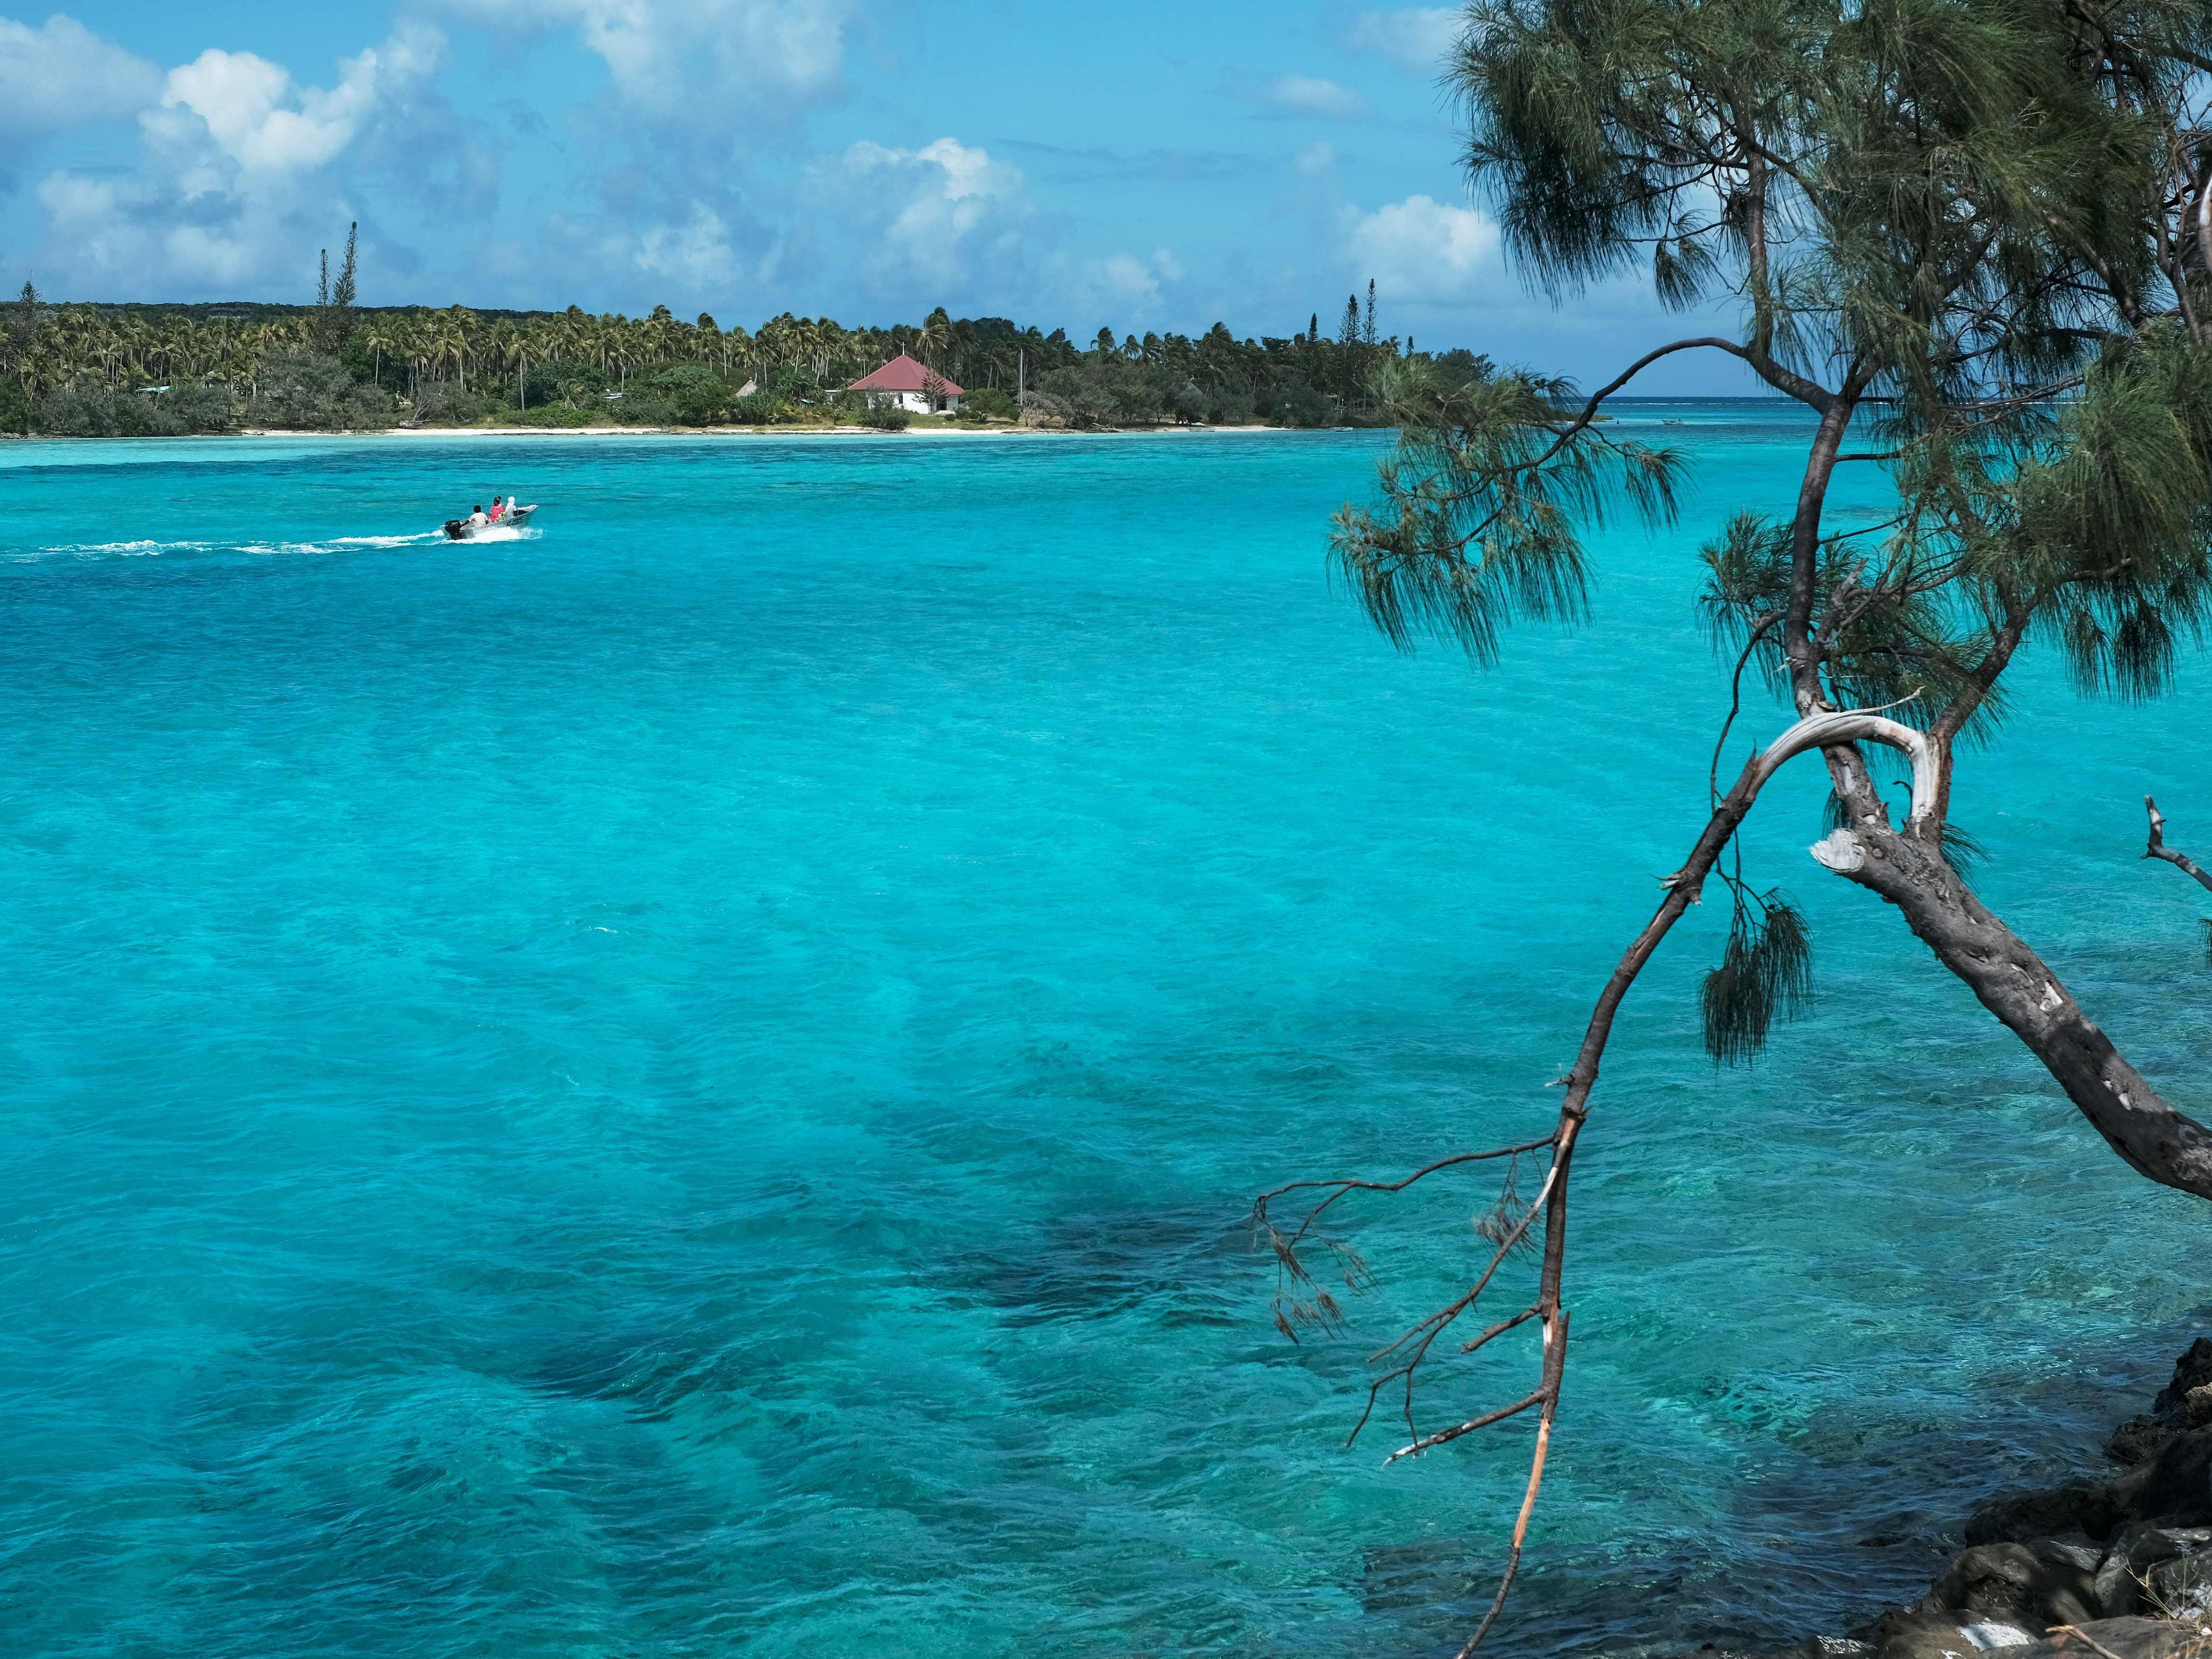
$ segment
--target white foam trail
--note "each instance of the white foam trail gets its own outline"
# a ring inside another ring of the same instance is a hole
[[[240,544],[236,550],[252,556],[325,556],[344,550],[343,544],[334,542],[258,543]]]
[[[204,550],[217,544],[203,541],[162,542],[149,539],[112,543],[71,544],[45,550],[50,552],[78,555],[108,555],[131,556],[157,556],[162,552]]]
[[[345,551],[436,545],[447,540],[441,531],[398,535],[339,537],[313,541],[275,544],[263,543],[242,544],[239,550],[253,555],[324,555]]]
[[[164,542],[145,539],[115,543],[58,544],[9,554],[8,562],[23,562],[57,558],[140,557],[156,556],[167,552],[205,550],[219,544],[198,541]]]
[[[59,544],[2,555],[9,563],[53,558],[136,557],[208,551],[233,551],[257,556],[319,556],[349,551],[439,545],[448,540],[441,530],[407,534],[351,536],[310,541],[230,543],[199,539],[166,541],[149,538],[94,544]],[[472,540],[508,542],[535,538],[539,532],[527,528],[493,527],[479,532]]]

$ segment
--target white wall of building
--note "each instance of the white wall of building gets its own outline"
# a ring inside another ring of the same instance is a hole
[[[866,394],[875,405],[897,408],[916,414],[934,413],[926,395],[919,392],[871,392]],[[943,401],[943,412],[950,413],[957,410],[961,402],[960,395],[948,394]]]

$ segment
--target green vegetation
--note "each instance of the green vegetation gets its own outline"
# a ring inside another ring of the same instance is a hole
[[[1377,334],[1372,284],[1364,307],[1351,298],[1334,337],[1322,335],[1318,314],[1290,337],[1237,338],[1220,323],[1200,337],[1098,333],[1089,346],[1001,318],[954,319],[940,307],[918,325],[848,328],[831,319],[781,315],[754,329],[721,329],[710,314],[686,323],[661,306],[647,317],[361,306],[352,232],[334,280],[325,256],[313,306],[47,304],[28,283],[0,318],[0,429],[107,435],[222,430],[228,427],[356,431],[394,425],[665,426],[876,424],[845,387],[903,350],[965,390],[961,424],[1007,422],[1077,429],[1196,423],[1311,426],[1380,424],[1389,416],[1370,387],[1382,368],[1416,360],[1449,385],[1487,374],[1488,362],[1465,351],[1415,357],[1411,343]]]
[[[978,424],[993,420],[1012,421],[1018,417],[1019,410],[1013,398],[998,389],[986,386],[971,391],[963,400],[955,416],[962,421]]]
[[[16,392],[27,424],[34,420],[39,430],[50,435],[96,437],[173,436],[222,432],[232,426],[232,401],[228,389],[218,382],[179,386],[161,395],[111,392],[100,387],[66,386],[49,392],[35,407]]]
[[[1579,621],[1592,586],[1583,532],[1613,511],[1669,522],[1686,457],[1607,428],[1604,405],[1650,366],[1682,353],[1722,353],[1806,411],[1799,480],[1784,501],[1747,500],[1702,552],[1700,613],[1717,647],[1709,777],[1663,783],[1633,768],[1615,775],[1682,852],[1652,910],[1623,920],[1620,957],[1595,994],[1550,1133],[1487,1152],[1454,1152],[1404,1182],[1303,1182],[1268,1196],[1308,1206],[1276,1232],[1281,1328],[1336,1322],[1342,1310],[1298,1258],[1298,1241],[1350,1260],[1350,1246],[1308,1231],[1321,1211],[1364,1185],[1401,1192],[1434,1172],[1503,1158],[1499,1201],[1480,1224],[1497,1248],[1467,1291],[1386,1346],[1368,1397],[1413,1406],[1430,1357],[1468,1353],[1525,1326],[1522,1379],[1440,1413],[1392,1461],[1516,1417],[1536,1431],[1498,1589],[1462,1655],[1474,1652],[1504,1606],[1539,1498],[1570,1362],[1566,1230],[1577,1143],[1605,1122],[1598,1085],[1631,988],[1701,896],[1728,908],[1726,939],[1700,998],[1707,1048],[1720,1064],[1754,1059],[1778,1022],[1807,1012],[1820,983],[1804,912],[1747,872],[1742,827],[1792,805],[1761,797],[1793,758],[1826,775],[1813,866],[1885,902],[1917,944],[2024,1047],[2095,1132],[2067,1142],[2042,1124],[2019,1158],[2054,1160],[2044,1180],[2088,1179],[2097,1140],[2143,1178],[2212,1200],[2212,1130],[2179,1109],[2202,1097],[2172,1040],[2193,1011],[2125,1033],[2177,1094],[2170,1103],[1991,903],[2021,902],[2036,865],[1978,895],[1953,807],[1997,808],[1976,753],[1996,725],[2067,767],[2084,726],[2052,710],[2056,664],[2086,693],[2140,701],[2165,690],[2212,620],[2212,8],[2171,0],[2112,7],[2036,0],[1483,0],[1468,9],[1448,76],[1468,120],[1461,159],[1524,273],[1556,298],[1642,271],[1662,305],[1731,313],[1732,326],[1658,339],[1593,393],[1526,370],[1443,386],[1419,364],[1377,374],[1401,436],[1370,502],[1340,513],[1332,544],[1338,574],[1384,638],[1404,648],[1433,637],[1487,665],[1516,620]],[[1970,1168],[1947,1127],[1958,1107],[1928,1092],[1917,1158]],[[1654,690],[1612,712],[1624,733],[1699,717]],[[1882,1655],[1968,1647],[1956,1623],[1898,1627]],[[1541,1151],[1546,1166],[1533,1208],[1514,1184],[1520,1158]],[[2148,800],[2149,856],[2212,880],[2164,841]],[[1839,925],[1881,926],[1876,906],[1835,907]],[[1895,1042],[1923,1041],[1901,997]],[[1645,616],[1638,624],[1655,641],[1677,622]],[[1540,1264],[1525,1278],[1506,1264],[1524,1249]],[[1845,503],[1883,501],[1872,523]]]
[[[732,401],[732,390],[726,380],[711,367],[696,362],[672,367],[654,375],[649,384],[652,391],[668,406],[675,422],[700,427],[718,422],[726,416]]]
[[[395,419],[392,401],[356,381],[338,358],[308,349],[273,351],[259,362],[250,388],[256,420],[271,426],[305,430],[363,430],[391,426]],[[171,397],[189,389],[179,387]]]

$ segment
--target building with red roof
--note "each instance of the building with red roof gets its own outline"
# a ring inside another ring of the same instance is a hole
[[[956,410],[965,390],[902,351],[899,356],[848,388],[867,397],[875,404],[901,408],[917,413]]]

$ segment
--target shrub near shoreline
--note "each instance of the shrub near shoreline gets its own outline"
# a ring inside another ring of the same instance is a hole
[[[310,431],[380,429],[394,425],[398,416],[392,398],[356,380],[335,356],[306,349],[270,355],[264,360],[241,418],[256,424]]]
[[[50,392],[25,413],[39,431],[48,435],[99,438],[192,435],[223,432],[232,427],[232,400],[228,389],[219,385],[185,384],[157,395],[113,392],[102,388],[66,387]]]

